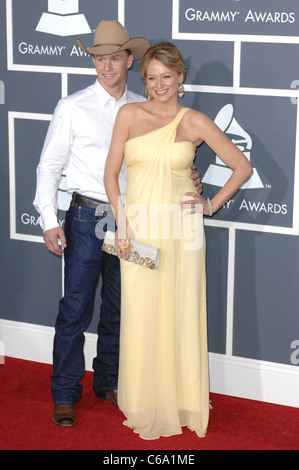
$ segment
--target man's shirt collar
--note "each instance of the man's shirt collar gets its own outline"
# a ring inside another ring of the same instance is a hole
[[[116,103],[120,104],[119,105],[119,106],[127,103],[127,85],[125,85],[125,91],[122,97],[117,101],[116,102],[115,98],[110,95],[99,82],[100,81],[96,80],[95,87],[96,93],[98,96],[102,105],[107,106],[111,103],[115,104]]]

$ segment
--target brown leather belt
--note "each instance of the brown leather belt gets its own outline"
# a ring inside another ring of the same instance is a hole
[[[72,197],[72,202],[78,203],[78,204],[86,206],[90,208],[95,209],[101,204],[110,204],[107,202],[98,200],[83,196],[75,192]]]

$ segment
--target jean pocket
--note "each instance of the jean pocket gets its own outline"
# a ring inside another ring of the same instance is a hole
[[[84,206],[78,206],[76,209],[73,220],[76,221],[86,223],[96,223],[104,217],[106,217],[104,213],[100,214],[96,214],[95,210]]]
[[[111,210],[107,212],[105,210],[101,211],[96,211],[93,209],[83,206],[78,205],[74,210],[71,225],[71,229],[72,233],[76,232],[81,233],[88,233],[93,236],[96,235],[96,238],[103,240],[106,230],[115,231],[115,220],[113,214]]]

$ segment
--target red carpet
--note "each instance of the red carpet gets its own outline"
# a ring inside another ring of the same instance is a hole
[[[51,366],[12,358],[5,358],[5,364],[0,364],[0,450],[7,450],[139,450],[190,451],[203,450],[299,450],[299,409],[263,403],[215,394],[211,394],[212,406],[207,436],[203,439],[197,438],[196,434],[184,428],[182,435],[151,441],[144,441],[122,424],[123,416],[119,409],[111,403],[97,399],[92,391],[92,373],[87,372],[82,382],[84,389],[82,399],[76,407],[77,425],[72,428],[60,428],[52,423],[53,405],[50,390],[50,377],[52,370]]]

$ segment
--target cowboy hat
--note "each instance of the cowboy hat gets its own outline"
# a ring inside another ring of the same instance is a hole
[[[130,39],[130,36],[128,32],[118,21],[114,20],[108,21],[102,20],[98,25],[95,31],[94,42],[93,47],[85,48],[81,40],[77,37],[77,42],[80,48],[85,52],[91,55],[99,55],[112,54],[116,52],[128,49],[130,50],[135,60],[140,59],[151,44],[147,39],[140,37]]]

